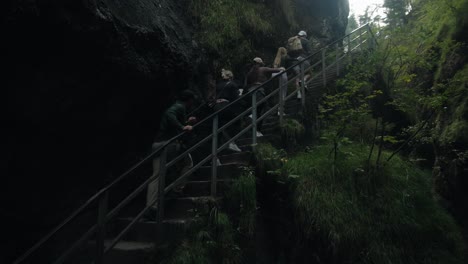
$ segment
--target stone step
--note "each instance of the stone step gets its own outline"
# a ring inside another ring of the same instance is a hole
[[[270,127],[278,126],[279,124],[279,120],[278,116],[272,116],[271,119],[268,119],[264,121],[263,125],[264,127],[268,127],[272,126]]]
[[[267,134],[274,134],[279,133],[280,129],[279,131],[279,123],[277,126],[273,127],[265,127],[265,125],[263,125],[262,133]]]
[[[237,164],[221,164],[218,168],[217,175],[218,179],[233,179],[238,177],[242,171],[242,167]],[[211,180],[211,175],[212,167],[210,166],[203,166],[198,170],[196,171],[191,179],[193,181],[207,181]],[[239,147],[242,149],[240,146]]]
[[[294,113],[298,112],[302,110],[302,105],[300,104],[296,104],[294,105],[286,106],[285,108],[285,112],[288,113]]]
[[[260,131],[263,135],[274,134],[278,132],[279,125],[279,121],[275,123],[269,123],[267,124],[263,123],[262,128]],[[237,138],[236,143],[239,147],[240,149],[240,145],[243,144],[245,139],[252,138],[252,131],[249,131],[249,132],[243,135],[238,139]]]
[[[204,214],[209,213],[209,211],[214,205],[219,203],[221,199],[220,197],[214,198],[210,196],[199,196],[195,197],[184,197],[172,198],[166,199],[165,208],[164,219],[184,219],[193,218],[200,214]]]
[[[156,220],[141,220],[134,225],[129,232],[125,235],[123,240],[128,241],[149,242],[153,243],[158,240],[169,240],[174,239],[177,237],[183,237],[190,226],[192,224],[197,220],[193,218],[187,218],[183,219],[167,219],[163,220],[162,227],[163,228],[159,229]],[[112,230],[109,231],[113,238],[127,226],[129,225],[132,220],[131,218],[120,218],[115,221],[112,226]]]
[[[219,160],[220,160],[221,164],[232,164],[249,165],[251,161],[252,153],[250,152],[237,152],[239,153],[235,153],[224,155],[222,155],[218,156]]]
[[[301,106],[302,106],[301,101],[300,99],[294,98],[292,99],[291,99],[285,102],[285,107]]]
[[[157,245],[153,242],[128,241],[123,240],[116,244],[104,257],[104,264],[118,264],[141,263],[148,263],[148,258],[155,249]],[[96,252],[96,241],[90,241],[83,249],[77,259],[72,259],[66,263],[78,263],[83,264],[96,263],[87,256],[95,256]],[[112,240],[105,240],[105,247],[108,247],[112,242]],[[84,260],[79,260],[82,258]]]
[[[183,192],[182,197],[189,197],[206,196],[210,196],[211,194],[211,181],[192,181],[186,183]],[[218,180],[217,183],[217,195],[219,196],[223,196],[229,189],[233,181],[234,180],[228,179],[224,179],[226,180]]]
[[[261,137],[257,137],[257,142],[260,143],[264,143],[269,142],[276,139],[275,137],[280,135],[271,134],[269,135],[267,134],[265,134]],[[252,143],[252,138],[246,138],[242,139],[239,139],[237,143],[240,148],[240,146],[251,145]]]
[[[277,115],[272,114],[265,118],[264,123],[274,123],[278,122],[278,119]]]
[[[144,263],[148,261],[148,257],[155,248],[155,244],[147,242],[127,241],[121,241],[112,249],[106,257],[105,263],[114,264]]]

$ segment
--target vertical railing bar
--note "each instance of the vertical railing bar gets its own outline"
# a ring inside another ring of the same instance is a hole
[[[252,93],[252,144],[255,146],[257,143],[257,92],[253,92],[255,93]]]
[[[347,52],[348,58],[348,64],[351,64],[352,59],[351,56],[351,50],[352,52],[351,43],[351,37],[352,36],[348,35],[347,40],[348,48]]]
[[[211,195],[214,199],[215,198],[217,194],[217,185],[218,159],[218,150],[217,152],[218,146],[218,132],[219,120],[219,116],[218,114],[213,118],[212,133],[212,155],[211,186]]]
[[[160,157],[160,170],[159,174],[158,193],[158,224],[159,230],[161,230],[164,217],[165,195],[165,185],[167,166],[167,161],[168,147],[170,146],[166,146],[163,150],[163,151]]]
[[[326,87],[327,83],[326,78],[326,49],[325,47],[322,51],[322,73],[323,83],[323,87]]]
[[[336,43],[336,54],[335,58],[336,70],[337,78],[340,74],[340,70],[339,59],[339,50],[340,48],[338,43]]]
[[[372,29],[370,24],[368,24],[367,27],[367,33],[369,41],[369,49],[372,50],[374,49],[375,43],[375,39],[372,33]]]
[[[109,191],[107,191],[99,198],[98,207],[97,232],[96,241],[96,264],[103,264],[105,256],[104,257],[105,247],[106,223],[106,218],[108,207],[108,201]]]
[[[286,85],[284,82],[283,76],[280,76],[279,81],[279,116],[280,126],[283,126],[284,124],[284,105],[285,89],[287,89]],[[286,74],[284,71],[282,74]]]
[[[363,44],[362,27],[359,29],[359,50],[362,51],[362,47],[361,45]]]
[[[305,81],[304,64],[305,60],[300,64],[301,88],[300,86],[301,92],[301,101],[303,112],[304,114],[305,112]]]

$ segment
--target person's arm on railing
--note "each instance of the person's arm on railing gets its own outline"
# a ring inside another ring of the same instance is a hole
[[[276,73],[278,73],[284,70],[284,68],[274,68],[264,67],[260,67],[259,71],[261,71],[261,74],[264,74],[264,76],[271,76],[271,74]]]
[[[190,131],[194,128],[190,125],[196,122],[196,118],[194,117],[189,117],[188,120],[188,125],[184,125],[179,121],[185,119],[185,111],[183,106],[181,105],[176,104],[167,110],[167,119],[168,123],[167,125],[172,127],[181,132],[184,131]]]

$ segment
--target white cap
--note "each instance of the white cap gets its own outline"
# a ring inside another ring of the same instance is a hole
[[[261,58],[257,57],[253,59],[253,61],[260,64],[264,64],[263,60]]]
[[[298,34],[298,36],[307,36],[307,33],[306,32],[302,30],[302,32],[301,30]]]

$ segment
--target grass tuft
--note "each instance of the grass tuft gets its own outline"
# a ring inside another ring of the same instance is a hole
[[[308,153],[300,154],[289,160],[285,167],[289,174],[301,175],[294,194],[296,219],[306,237],[323,242],[328,251],[328,255],[342,263],[462,263],[464,247],[459,230],[453,219],[435,202],[431,189],[431,173],[420,169],[400,158],[396,158],[381,168],[365,166],[369,148],[366,146],[353,144],[343,146],[336,162],[329,158],[331,146],[318,146]]]

